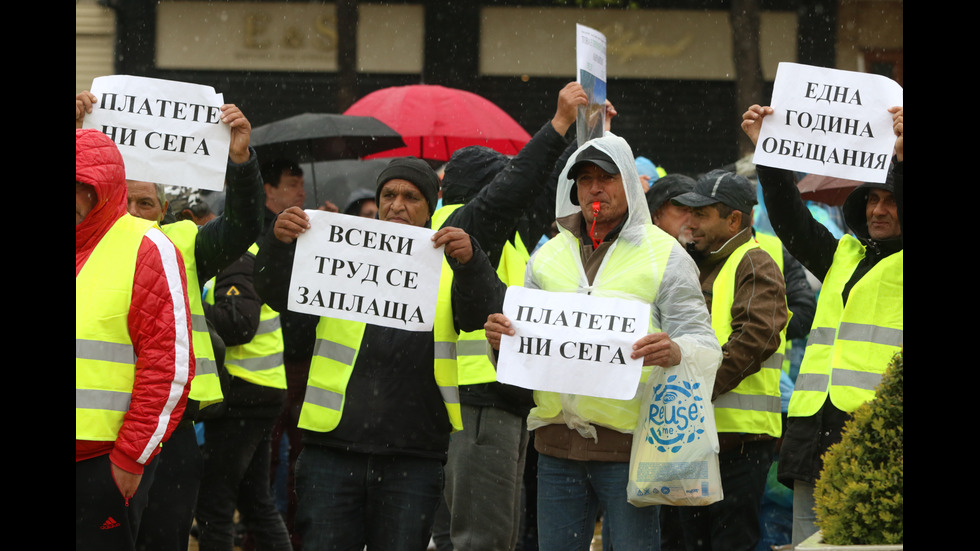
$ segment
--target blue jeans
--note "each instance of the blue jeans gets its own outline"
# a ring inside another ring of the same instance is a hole
[[[305,445],[297,461],[296,472],[296,489],[298,500],[296,527],[301,536],[304,551],[361,551],[366,545],[369,550],[425,551],[428,543],[435,511],[442,493],[444,481],[443,466],[441,460],[401,456],[371,455],[349,452],[318,445]]]
[[[627,501],[628,463],[616,462],[566,460],[540,454],[538,458],[538,490],[537,505],[539,550],[544,551],[589,550],[598,512],[602,509],[604,528],[608,527],[608,541],[603,542],[607,547],[610,543],[616,551],[660,551],[659,506],[635,507]]]

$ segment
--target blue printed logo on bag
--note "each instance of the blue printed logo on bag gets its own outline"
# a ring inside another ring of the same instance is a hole
[[[649,407],[649,417],[650,427],[647,442],[656,446],[659,451],[677,453],[688,443],[695,441],[704,435],[705,407],[701,395],[697,391],[701,383],[692,383],[687,380],[677,381],[678,377],[672,374],[664,383],[655,385],[653,389],[654,399]]]

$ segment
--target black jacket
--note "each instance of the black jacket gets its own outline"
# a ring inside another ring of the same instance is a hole
[[[334,430],[324,433],[309,431],[303,433],[303,445],[323,445],[360,453],[408,455],[446,460],[451,424],[433,375],[433,334],[429,332],[411,332],[368,324],[347,388],[343,415],[339,424]],[[475,255],[465,266],[448,257],[448,262],[454,273],[452,296],[454,322],[458,330],[473,331],[482,328],[489,314],[501,311],[505,289],[476,240],[471,238]],[[296,243],[285,245],[268,232],[261,240],[255,268],[255,287],[267,304],[280,313],[286,311],[290,275]],[[320,317],[294,313],[300,331],[314,331]]]
[[[484,148],[472,149],[469,155],[454,155],[447,166],[443,184],[443,205],[464,204],[450,215],[443,225],[462,228],[484,247],[493,267],[499,265],[504,245],[520,236],[527,250],[531,251],[549,229],[554,218],[557,177],[553,172],[556,162],[568,145],[568,141],[556,132],[549,121],[541,128],[516,157],[508,162],[502,156]],[[461,402],[468,405],[498,407],[524,418],[534,404],[531,390],[495,382],[461,387]]]
[[[223,214],[200,227],[195,242],[195,257],[199,284],[203,284],[246,252],[259,236],[262,230],[262,214],[265,197],[257,158],[254,151],[250,149],[251,155],[249,160],[241,164],[236,164],[229,160],[227,164],[225,206]]]
[[[770,220],[776,233],[793,256],[817,277],[823,281],[832,264],[838,241],[826,228],[811,216],[797,189],[793,172],[759,165],[757,171]],[[828,399],[817,413],[809,417],[788,417],[780,451],[778,478],[782,483],[792,488],[794,479],[813,484],[823,468],[821,456],[832,444],[840,441],[843,425],[851,415],[836,408]],[[844,218],[849,228],[866,246],[866,256],[858,265],[842,292],[845,303],[854,284],[882,259],[902,249],[904,240],[903,213],[904,163],[893,162],[891,173],[891,189],[895,195],[902,235],[895,239],[880,241],[869,239],[864,207],[869,187],[887,187],[880,184],[865,184],[851,193],[844,205]]]
[[[254,338],[260,321],[262,302],[253,285],[254,255],[246,253],[216,275],[215,285],[208,291],[213,294],[213,306],[208,300],[204,304],[205,315],[227,347],[246,344]],[[222,417],[274,418],[279,415],[285,398],[285,390],[254,384],[228,374],[226,370],[222,369],[222,389],[224,396]]]

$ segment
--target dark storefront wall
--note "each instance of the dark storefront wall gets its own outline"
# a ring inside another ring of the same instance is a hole
[[[628,140],[637,156],[644,155],[671,172],[696,174],[737,160],[740,115],[746,106],[736,106],[734,81],[723,80],[609,79],[610,100],[621,114],[613,121],[613,131]],[[447,0],[418,1],[425,6],[425,45],[423,74],[356,74],[353,86],[356,99],[383,87],[423,83],[467,89],[491,100],[517,120],[531,135],[554,114],[558,91],[572,78],[480,76],[478,66],[480,17],[480,4]],[[255,126],[303,112],[341,112],[348,106],[339,104],[342,80],[338,73],[315,72],[166,70],[155,67],[156,0],[132,0],[122,3],[118,13],[117,73],[207,84],[224,94],[225,100],[239,105]],[[806,8],[793,8],[795,2],[785,1],[779,8],[796,10],[800,35],[808,37],[799,41],[799,62],[833,66],[834,48],[813,44],[833,44],[833,2],[807,2]],[[719,2],[674,2],[644,2],[643,8],[709,7],[714,10],[727,8]],[[770,2],[762,4],[764,9],[774,9]],[[772,83],[766,83],[767,97]]]

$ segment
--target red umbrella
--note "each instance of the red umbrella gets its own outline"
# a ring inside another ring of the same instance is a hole
[[[371,116],[383,122],[400,134],[407,146],[374,154],[364,158],[412,156],[431,160],[448,161],[454,150],[473,145],[483,145],[506,155],[516,155],[532,137],[506,113],[490,101],[474,93],[435,85],[409,85],[378,90],[360,99],[346,111],[344,115]]]
[[[798,181],[798,188],[803,199],[816,201],[835,206],[842,205],[847,196],[863,182],[835,177],[814,174],[810,174]]]

